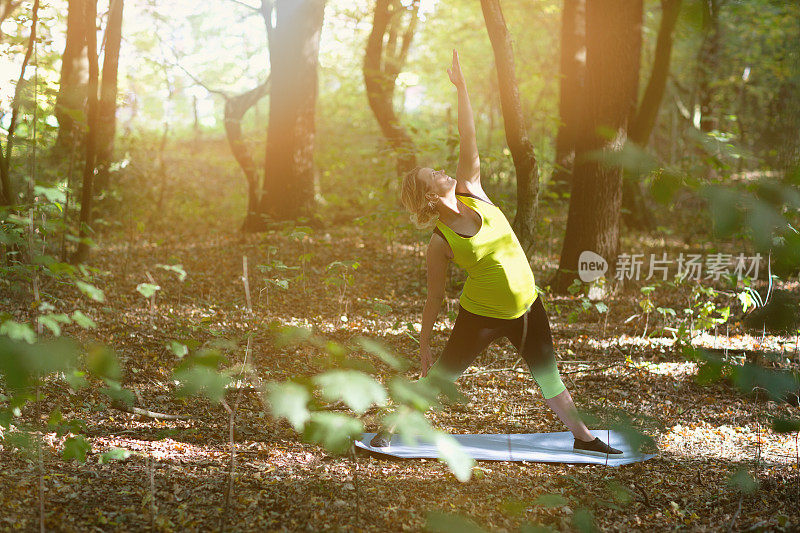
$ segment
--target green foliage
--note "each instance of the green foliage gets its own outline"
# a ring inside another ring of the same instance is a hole
[[[383,386],[372,378],[360,372],[349,370],[331,370],[313,378],[314,383],[318,386],[324,398],[329,401],[342,400],[357,414],[363,414],[372,404],[381,406],[387,401],[387,395]]]
[[[433,428],[422,413],[426,409],[442,407],[437,398],[442,392],[449,398],[456,400],[463,398],[458,392],[454,384],[445,377],[430,373],[425,379],[413,382],[400,373],[408,367],[408,363],[375,340],[359,337],[355,346],[349,349],[339,344],[324,339],[303,328],[281,328],[276,331],[276,341],[282,344],[310,344],[327,352],[331,368],[310,377],[301,376],[291,381],[268,384],[263,393],[273,417],[286,419],[298,433],[302,433],[304,440],[321,445],[333,453],[343,453],[349,450],[353,439],[364,431],[360,420],[347,414],[330,412],[322,409],[314,400],[317,396],[328,402],[341,401],[358,416],[373,406],[383,407],[390,398],[395,405],[394,410],[383,412],[382,427],[392,427],[405,441],[414,442],[421,438],[434,443],[441,457],[459,481],[467,481],[472,474],[474,460],[463,452],[456,440],[446,433]],[[362,370],[353,367],[363,366],[349,361],[355,352],[362,349],[378,357],[391,368],[388,388]]]
[[[63,447],[62,457],[66,462],[73,459],[80,463],[84,463],[86,460],[86,456],[91,448],[90,444],[81,434],[73,437],[68,437],[65,441]]]

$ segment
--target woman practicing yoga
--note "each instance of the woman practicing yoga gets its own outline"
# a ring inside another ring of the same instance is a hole
[[[623,454],[591,434],[579,416],[569,393],[559,376],[548,319],[534,283],[534,277],[526,256],[503,213],[492,203],[482,188],[474,122],[466,86],[455,49],[448,76],[458,90],[458,129],[460,137],[460,152],[455,180],[442,170],[417,167],[405,176],[402,186],[402,203],[410,211],[412,221],[419,227],[426,227],[438,217],[427,250],[427,298],[423,312],[420,340],[421,373],[423,377],[434,371],[454,381],[491,342],[501,337],[508,337],[524,358],[548,405],[574,435],[574,452],[605,456]],[[469,273],[460,298],[458,315],[451,334],[441,355],[434,365],[430,345],[431,332],[445,295],[446,273],[449,260],[453,261]],[[384,430],[377,434],[371,443],[374,447],[388,445],[391,434]]]

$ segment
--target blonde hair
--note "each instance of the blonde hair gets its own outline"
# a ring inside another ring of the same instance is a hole
[[[423,229],[430,226],[433,221],[439,216],[436,207],[438,200],[438,196],[428,190],[425,184],[417,179],[418,174],[422,167],[416,167],[405,174],[402,182],[401,197],[401,201],[404,206],[410,213],[411,222],[419,229]]]

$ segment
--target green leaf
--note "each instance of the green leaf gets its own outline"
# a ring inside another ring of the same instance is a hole
[[[773,420],[773,430],[778,433],[792,433],[800,431],[800,420],[796,419],[777,418]]]
[[[30,325],[17,322],[9,319],[0,324],[0,334],[14,340],[26,342],[30,344],[34,344],[37,338],[36,334]]]
[[[400,371],[404,371],[411,365],[407,360],[395,356],[392,351],[379,342],[369,338],[363,337],[359,337],[357,340],[358,344],[366,351],[378,357],[385,363],[396,370]]]
[[[394,431],[401,436],[402,440],[408,445],[412,446],[416,446],[420,438],[428,442],[435,442],[436,431],[425,416],[421,413],[402,405],[398,410],[386,416],[382,423],[383,427],[395,427]]]
[[[132,406],[134,402],[134,393],[128,389],[125,389],[118,381],[106,378],[103,378],[108,387],[100,389],[100,392],[112,399],[123,403],[129,406]]]
[[[97,327],[95,322],[81,311],[76,309],[71,316],[72,320],[81,327],[85,329],[89,329]]]
[[[183,358],[184,356],[188,354],[188,347],[184,344],[174,340],[173,340],[168,343],[167,347],[172,351],[172,353],[179,358]]]
[[[423,380],[411,381],[402,376],[397,376],[392,378],[389,384],[389,388],[391,396],[395,403],[408,405],[419,411],[425,411],[431,407],[438,406],[438,390],[427,380]]]
[[[137,285],[136,290],[146,298],[152,297],[157,291],[161,289],[159,285],[147,283],[141,283]]]
[[[90,371],[97,376],[114,380],[119,380],[122,376],[122,371],[117,357],[113,350],[104,345],[98,344],[94,344],[89,347],[87,354],[87,365]]]
[[[311,416],[307,408],[307,404],[311,397],[307,389],[301,385],[290,381],[280,383],[272,383],[267,386],[267,397],[272,413],[275,418],[286,418],[296,431],[300,432]]]
[[[341,413],[325,412],[313,412],[309,422],[305,427],[303,434],[305,441],[320,444],[333,453],[344,453],[349,450],[353,439],[359,437],[363,431],[363,425],[361,421]]]
[[[130,451],[122,448],[114,447],[106,451],[101,454],[99,458],[99,464],[105,464],[113,461],[117,461],[127,459],[131,455]]]
[[[287,290],[289,285],[289,281],[285,279],[267,279],[266,281],[273,285],[278,287],[284,290]]]
[[[539,506],[547,508],[555,508],[563,506],[567,504],[568,502],[564,497],[558,494],[550,493],[543,493],[538,496],[532,503]]]
[[[74,459],[81,463],[85,463],[87,454],[90,450],[90,444],[81,434],[74,437],[69,437],[65,440],[62,455],[63,459],[67,461]]]
[[[88,381],[85,377],[85,372],[76,370],[74,369],[65,373],[65,380],[73,390],[80,390],[88,385]]]
[[[174,272],[178,274],[179,281],[183,282],[186,279],[187,275],[181,264],[170,265],[162,264],[156,264],[156,268],[161,268],[165,270]]]
[[[105,297],[103,291],[99,289],[93,285],[76,279],[75,283],[81,292],[87,296],[91,299],[98,302],[105,302]]]
[[[313,381],[319,388],[324,398],[329,401],[335,401],[340,399],[358,414],[363,414],[372,404],[383,405],[387,401],[387,395],[383,385],[367,375],[357,371],[349,370],[332,370],[314,377]]]
[[[179,381],[180,385],[176,393],[180,396],[186,396],[199,394],[204,396],[215,403],[219,403],[224,397],[226,388],[231,381],[230,377],[223,373],[218,372],[211,368],[201,365],[198,365],[174,372],[173,378]]]
[[[740,468],[728,479],[728,484],[746,494],[750,494],[756,491],[759,485],[757,480],[753,478],[753,477],[746,468]]]
[[[572,517],[572,525],[581,533],[591,533],[599,531],[595,524],[594,518],[591,512],[587,509],[583,508],[578,508],[574,513]]]
[[[450,435],[444,432],[438,431],[434,440],[441,458],[446,462],[449,468],[459,481],[465,482],[470,479],[475,462],[473,458],[466,454],[458,442]]]

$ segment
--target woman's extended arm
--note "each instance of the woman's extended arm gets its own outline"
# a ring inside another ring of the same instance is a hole
[[[457,51],[453,50],[453,66],[447,71],[451,81],[456,87],[458,92],[458,128],[460,141],[459,158],[456,176],[457,181],[471,183],[480,182],[480,165],[473,114],[465,80],[461,71]]]
[[[424,378],[433,363],[433,359],[430,348],[430,339],[433,327],[445,296],[446,277],[449,258],[449,247],[439,236],[434,234],[427,249],[427,296],[423,311],[420,339],[421,374]]]

